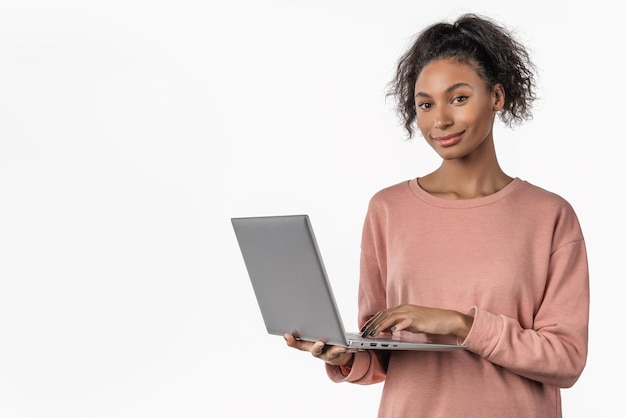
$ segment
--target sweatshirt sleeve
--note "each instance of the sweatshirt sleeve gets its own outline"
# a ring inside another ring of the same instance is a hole
[[[535,316],[532,329],[524,329],[516,319],[492,313],[475,306],[467,313],[474,316],[474,324],[463,344],[467,346],[468,350],[492,362],[527,378],[558,387],[571,387],[581,374],[586,362],[588,338],[589,292],[589,281],[586,249],[583,238],[566,243],[552,252],[550,258],[548,275],[543,299]]]
[[[379,383],[385,379],[385,371],[382,366],[388,359],[388,353],[384,351],[359,351],[355,353],[354,362],[348,373],[344,374],[340,367],[330,365],[326,364],[327,373],[330,379],[335,382],[348,382],[365,385]]]

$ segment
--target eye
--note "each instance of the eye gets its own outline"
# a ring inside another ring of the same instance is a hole
[[[418,108],[425,111],[431,108],[432,107],[431,103],[426,102],[422,102],[417,104],[417,108]]]
[[[452,101],[454,103],[461,103],[467,100],[468,98],[468,96],[458,95],[460,96],[455,96]]]

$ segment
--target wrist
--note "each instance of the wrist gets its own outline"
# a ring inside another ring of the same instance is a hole
[[[338,365],[339,368],[343,376],[347,376],[350,374],[354,360],[354,353],[350,352],[351,353],[347,353],[348,355],[345,363],[341,364]]]
[[[341,362],[340,366],[348,368],[351,368],[353,364],[354,360],[354,352],[347,352],[343,354],[342,353],[341,357],[345,357],[345,361]]]
[[[458,323],[457,328],[453,334],[459,338],[465,340],[471,329],[474,321],[474,317],[469,315],[459,313],[458,319]]]

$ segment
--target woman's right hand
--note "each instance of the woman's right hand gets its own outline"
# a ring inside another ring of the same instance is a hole
[[[333,366],[340,366],[351,367],[354,359],[354,352],[345,347],[339,346],[328,345],[323,341],[311,342],[297,339],[291,334],[286,333],[284,336],[288,346],[303,351],[309,351],[313,356],[318,358]]]

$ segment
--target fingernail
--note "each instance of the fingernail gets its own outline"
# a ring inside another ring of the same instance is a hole
[[[369,334],[370,336],[374,336],[374,335],[376,331],[374,328],[373,330],[371,330]]]
[[[366,330],[367,326],[365,326],[367,325],[363,326],[360,330],[361,334],[362,333]]]
[[[393,332],[394,330],[395,332],[397,328],[395,327],[397,326],[393,326],[389,329]]]

